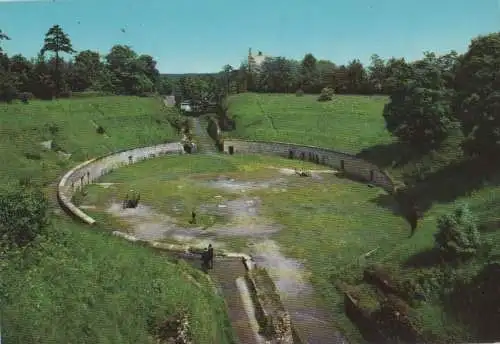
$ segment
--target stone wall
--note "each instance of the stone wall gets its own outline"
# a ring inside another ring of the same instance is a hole
[[[260,331],[271,343],[280,344],[302,344],[297,335],[294,337],[294,329],[289,315],[282,303],[278,292],[270,276],[265,268],[255,268],[257,269],[248,270],[245,276],[252,296]]]
[[[289,143],[257,141],[250,141],[231,139],[229,138],[224,140],[224,152],[229,153],[231,149],[233,153],[248,153],[277,155],[283,157],[311,161],[317,157],[319,164],[324,165],[339,170],[343,170],[347,175],[351,175],[371,183],[384,189],[389,192],[393,192],[393,183],[387,174],[379,169],[376,165],[369,163],[352,155],[329,149],[311,146],[306,146]]]
[[[98,158],[87,161],[77,166],[65,174],[59,183],[57,192],[59,202],[62,208],[86,223],[90,224],[94,224],[95,220],[83,212],[72,203],[72,196],[85,185],[92,183],[104,175],[119,167],[163,155],[170,154],[183,154],[184,152],[181,142],[174,142],[139,148],[122,151]]]

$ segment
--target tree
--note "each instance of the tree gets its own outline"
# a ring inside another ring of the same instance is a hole
[[[330,61],[326,60],[319,60],[317,63],[317,69],[318,79],[316,83],[316,87],[314,88],[314,92],[318,92],[318,89],[322,89],[328,87],[333,88],[334,84],[336,65]]]
[[[49,29],[45,36],[44,44],[40,52],[43,56],[48,50],[55,53],[55,76],[56,90],[58,96],[62,88],[61,87],[60,62],[60,53],[64,53],[71,54],[75,52],[70,41],[69,37],[62,29],[59,25],[55,25]]]
[[[464,258],[468,258],[474,255],[480,246],[481,242],[476,218],[474,217],[467,204],[462,204],[455,209],[453,213],[440,216],[437,222],[438,232],[434,235],[436,245],[446,257],[454,260],[458,260]]]
[[[173,90],[173,86],[172,82],[168,77],[164,76],[160,76],[157,83],[156,88],[159,94],[164,95],[168,95],[172,94]]]
[[[55,85],[53,76],[50,72],[49,66],[43,55],[39,54],[33,62],[34,67],[29,74],[30,84],[30,89],[34,96],[41,99],[52,99],[53,94],[55,89]]]
[[[140,68],[148,79],[155,85],[156,85],[159,80],[160,74],[157,68],[156,69],[157,62],[149,55],[142,55],[138,57],[138,60],[141,64],[141,68]]]
[[[351,61],[347,67],[347,76],[349,81],[348,88],[348,92],[353,94],[366,93],[367,77],[366,72],[363,65],[359,60],[355,59],[355,60]]]
[[[222,77],[224,81],[224,84],[225,94],[229,94],[230,92],[230,85],[232,80],[231,75],[232,77],[233,67],[230,65],[228,64],[224,66],[222,70]]]
[[[452,109],[451,105],[453,93],[447,86],[440,69],[439,60],[432,54],[426,54],[425,58],[408,65],[401,65],[399,69],[392,71],[392,92],[389,103],[385,105],[383,114],[387,130],[401,141],[410,145],[414,148],[421,151],[436,147],[447,137],[449,128],[453,122]]]
[[[301,62],[301,78],[300,82],[302,90],[306,92],[310,92],[314,91],[317,80],[317,60],[311,53],[307,53],[304,57]]]
[[[269,92],[281,92],[285,93],[296,90],[293,89],[295,81],[293,66],[290,61],[282,57],[278,57],[276,58],[268,58],[262,63],[261,68],[257,82],[259,89]]]
[[[456,112],[466,139],[464,146],[465,150],[470,154],[493,156],[500,151],[500,32],[473,39],[467,52],[460,58],[456,71],[455,83],[456,95],[454,106]]]
[[[11,40],[9,36],[7,36],[0,28],[0,43],[3,40]],[[0,44],[0,53],[2,52],[2,48]]]
[[[45,233],[48,222],[48,202],[43,193],[37,189],[33,189],[29,188],[17,188],[14,190],[5,190],[0,193],[0,244],[10,247],[17,246],[23,246],[30,243],[38,236]]]
[[[376,53],[371,56],[371,64],[369,68],[368,67],[369,73],[368,80],[369,78],[370,89],[375,93],[384,93],[385,89],[384,88],[385,81],[387,77],[387,71],[386,66],[384,60],[380,58]]]
[[[131,47],[124,45],[115,45],[106,57],[107,65],[109,72],[106,83],[112,85],[113,92],[119,94],[142,95],[154,91],[159,79],[159,73],[156,68],[156,63],[151,56],[147,55],[138,56],[136,52],[131,49]]]
[[[103,72],[104,66],[101,60],[99,53],[90,50],[81,51],[77,56],[75,56],[71,79],[72,89],[76,91],[83,91],[95,85],[97,82],[101,73]]]

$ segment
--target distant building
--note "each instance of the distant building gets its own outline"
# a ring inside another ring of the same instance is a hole
[[[248,64],[250,71],[258,72],[262,64],[267,58],[271,58],[272,57],[268,55],[264,55],[260,50],[257,54],[252,54],[252,52],[251,48],[249,48],[248,55]]]
[[[175,96],[171,95],[172,96],[165,96],[165,101],[166,105],[171,106],[175,106]]]
[[[180,105],[180,109],[183,111],[188,112],[192,112],[192,103],[189,99],[188,101],[183,101]]]

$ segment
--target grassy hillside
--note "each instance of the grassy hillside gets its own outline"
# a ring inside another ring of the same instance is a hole
[[[136,147],[173,139],[176,135],[166,120],[167,110],[159,100],[148,98],[126,97],[97,97],[79,99],[48,101],[34,101],[29,104],[0,104],[0,163],[3,167],[0,171],[0,180],[30,176],[39,181],[52,182],[68,167],[80,161],[121,149]],[[52,140],[52,149],[45,149],[40,142]],[[59,150],[71,154],[69,161],[55,151]],[[101,126],[104,130],[103,135],[97,132],[96,126]]]
[[[229,113],[237,122],[236,130],[227,134],[233,136],[244,138],[272,140],[330,147],[353,153],[357,153],[364,148],[383,143],[389,143],[393,140],[385,130],[383,118],[380,116],[387,97],[340,96],[331,102],[317,102],[317,95],[306,95],[299,97],[292,94],[265,94],[245,93],[234,96],[229,99]]]
[[[0,299],[2,311],[2,338],[7,343],[154,343],[153,333],[157,325],[182,308],[188,310],[194,341],[200,343],[231,343],[231,336],[223,300],[213,294],[208,282],[194,270],[183,264],[176,264],[144,248],[137,247],[75,222],[67,217],[53,214],[48,238],[42,239],[34,247],[11,253],[0,261]],[[55,194],[55,182],[66,170],[85,159],[117,150],[178,139],[165,118],[170,115],[159,100],[150,98],[120,97],[99,97],[82,99],[60,100],[50,102],[34,101],[29,104],[0,104],[0,185],[19,183],[19,178],[31,178],[35,182],[47,186],[48,195],[53,199]],[[51,149],[44,149],[39,143],[51,139],[56,146]],[[188,281],[186,274],[193,275],[201,284],[201,288]],[[104,127],[106,135],[97,133],[95,125]],[[58,149],[72,155],[69,159],[62,156]]]
[[[458,203],[466,202],[478,218],[482,237],[486,242],[493,243],[500,241],[500,200],[500,174],[497,169],[463,157],[458,144],[462,138],[455,132],[440,150],[423,155],[414,154],[402,145],[394,141],[385,130],[382,110],[386,99],[379,97],[347,96],[336,96],[332,102],[322,103],[316,101],[316,97],[272,94],[242,94],[231,97],[229,103],[229,112],[236,120],[237,129],[226,136],[254,139],[271,140],[309,144],[337,149],[352,153],[386,168],[396,177],[409,180],[414,185],[411,189],[424,213],[414,236],[410,237],[409,225],[404,224],[403,231],[407,231],[408,237],[396,237],[374,244],[370,235],[358,243],[365,247],[367,252],[375,246],[380,246],[379,250],[364,263],[384,263],[399,273],[412,279],[430,281],[428,276],[439,275],[433,248],[437,217],[451,212]],[[424,328],[431,333],[437,334],[452,341],[485,338],[485,334],[480,332],[482,314],[471,311],[470,306],[458,306],[458,297],[450,297],[446,303],[443,299],[425,303],[418,308],[418,312],[425,320]],[[332,286],[341,278],[357,284],[361,282],[357,262],[340,269],[332,261],[336,255],[342,255],[331,245],[326,244],[321,250],[316,250],[308,259],[310,268],[314,271],[321,267],[322,273],[314,276],[315,284],[323,293],[326,301],[338,310],[339,295]],[[400,214],[391,196],[381,193],[374,197],[367,190],[366,197],[380,208],[378,214],[371,215],[360,212],[354,216],[332,219],[335,223],[357,220],[369,216],[374,228],[396,225],[394,221],[388,221],[388,213]],[[500,258],[500,248],[495,244],[492,251],[455,271],[455,275],[474,276],[486,261]],[[290,228],[321,227],[328,225],[328,221],[307,217],[307,211],[301,213],[298,209],[288,216]],[[307,252],[307,240],[303,239],[305,249],[303,254]],[[318,241],[324,242],[322,237],[314,236]],[[395,228],[386,228],[388,233],[393,232]],[[300,218],[308,220],[300,225]]]

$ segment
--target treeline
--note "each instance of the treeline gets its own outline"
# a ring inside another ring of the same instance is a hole
[[[58,24],[49,29],[41,43],[41,49],[38,55],[34,58],[29,59],[21,55],[8,56],[0,47],[0,101],[11,101],[17,98],[23,99],[33,97],[41,99],[51,99],[55,97],[68,97],[72,92],[91,91],[115,94],[134,95],[144,95],[155,92],[165,94],[169,94],[172,90],[171,84],[165,77],[161,77],[156,67],[156,62],[150,55],[139,55],[129,47],[124,45],[114,45],[106,56],[101,56],[98,52],[87,50],[77,53],[73,48],[70,38]],[[0,41],[12,39],[0,31]],[[75,56],[65,60],[63,55]]]
[[[464,138],[462,147],[468,155],[491,156],[500,152],[500,32],[474,38],[471,42],[468,51],[463,54],[452,52],[439,56],[428,51],[420,60],[409,62],[402,58],[392,58],[385,61],[376,55],[372,56],[372,63],[367,67],[363,66],[359,60],[354,60],[346,66],[337,66],[333,62],[318,60],[311,54],[306,54],[301,62],[280,57],[266,59],[258,68],[249,68],[248,64],[243,64],[239,70],[234,70],[228,65],[222,73],[227,76],[229,94],[245,91],[262,92],[294,92],[298,95],[304,93],[328,93],[332,91],[337,94],[381,94],[390,96],[383,113],[388,131],[403,142],[418,150],[426,150],[438,148],[454,129],[461,128]]]

